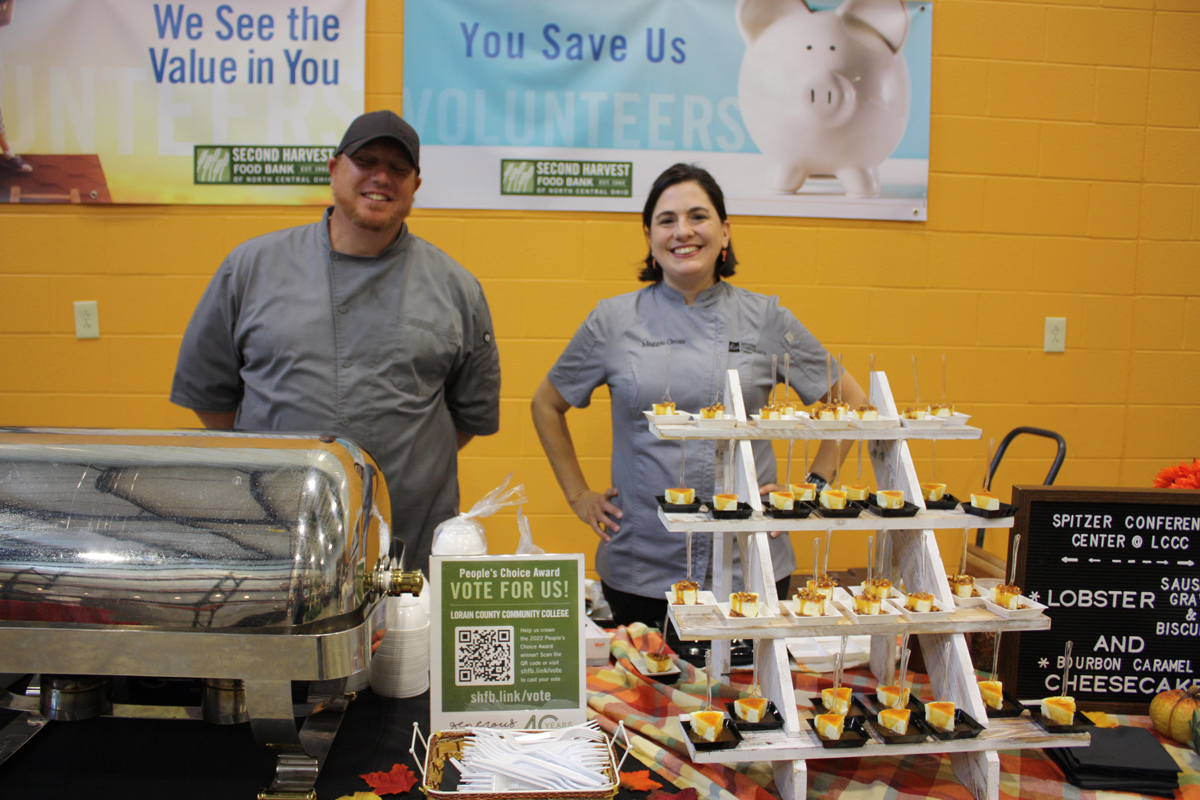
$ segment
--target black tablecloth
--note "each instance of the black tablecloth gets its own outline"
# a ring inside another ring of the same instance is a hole
[[[274,775],[275,758],[254,740],[249,723],[223,726],[197,721],[169,721],[100,718],[69,722],[50,722],[0,767],[0,798],[36,798],[42,800],[127,800],[135,798],[170,798],[174,800],[253,800],[257,792],[267,787]],[[359,776],[367,772],[389,771],[395,763],[404,763],[420,778],[420,772],[409,753],[414,721],[419,722],[424,736],[429,732],[429,694],[402,700],[378,697],[369,690],[360,692],[348,708],[316,786],[320,800],[329,800],[371,789]],[[0,728],[15,716],[12,712],[0,712]]]

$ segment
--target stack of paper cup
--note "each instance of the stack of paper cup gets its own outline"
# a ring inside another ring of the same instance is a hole
[[[421,694],[429,688],[430,625],[429,616],[417,597],[405,593],[399,598],[388,598],[388,629],[370,663],[370,684],[373,691],[383,697],[406,698]]]

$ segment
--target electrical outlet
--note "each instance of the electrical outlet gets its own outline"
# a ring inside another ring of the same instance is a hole
[[[75,301],[74,308],[76,335],[77,339],[91,339],[100,338],[97,301]]]
[[[1047,317],[1045,320],[1044,343],[1044,352],[1065,352],[1066,321],[1066,318],[1059,318]]]

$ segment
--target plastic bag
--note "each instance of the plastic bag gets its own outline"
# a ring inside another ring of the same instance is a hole
[[[523,484],[507,488],[514,474],[509,473],[498,487],[483,497],[470,510],[443,522],[435,529],[432,546],[432,554],[456,556],[483,555],[487,554],[487,543],[484,526],[478,519],[493,515],[503,507],[527,502]]]
[[[528,520],[523,513],[523,508],[518,506],[517,519],[517,523],[520,535],[518,544],[515,553],[517,555],[539,555],[545,553],[545,550],[533,544],[532,536]]]

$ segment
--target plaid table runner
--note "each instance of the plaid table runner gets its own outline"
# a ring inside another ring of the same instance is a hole
[[[633,664],[641,665],[641,653],[655,651],[663,645],[659,631],[637,623],[611,632],[613,661],[607,667],[589,667],[587,679],[589,714],[611,732],[622,719],[630,733],[631,755],[678,788],[695,788],[699,798],[710,800],[773,800],[778,797],[769,762],[728,765],[691,763],[676,715],[698,710],[704,705],[707,686],[706,674],[682,659],[674,659],[682,674],[673,686],[645,679]],[[973,800],[954,774],[948,755],[935,754],[887,758],[881,756],[807,760],[808,795],[825,800],[864,798],[872,800],[917,800],[921,798]],[[1001,800],[1096,800],[1138,798],[1134,794],[1084,791],[1065,782],[1061,770],[1040,750],[1000,751]],[[1158,736],[1182,770],[1177,800],[1200,800],[1200,758],[1191,750]],[[812,699],[832,684],[832,675],[792,671],[795,699],[802,710],[812,710]],[[734,673],[729,682],[714,683],[713,704],[723,708],[747,694],[750,672]],[[842,683],[858,690],[873,690],[877,682],[867,669],[847,669]],[[926,700],[933,699],[926,675],[910,674],[914,694]],[[1152,728],[1148,717],[1109,716],[1120,723]]]

